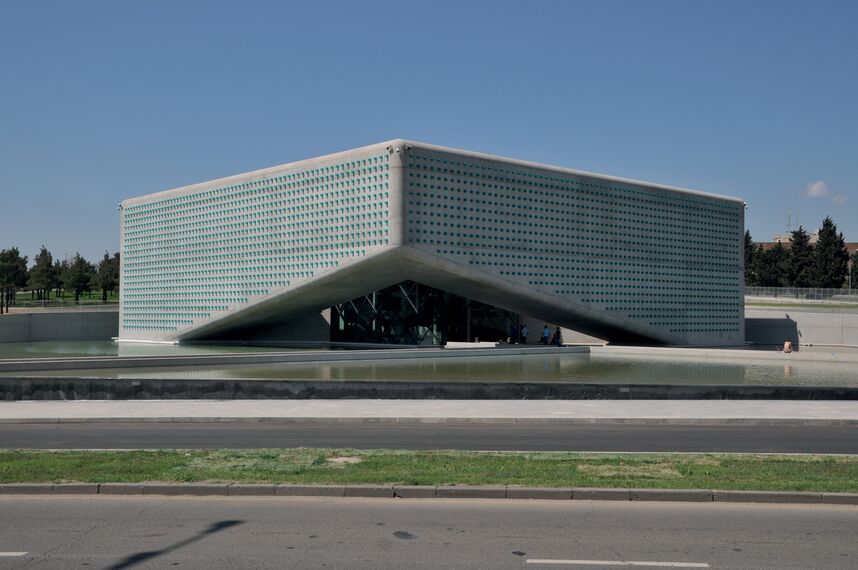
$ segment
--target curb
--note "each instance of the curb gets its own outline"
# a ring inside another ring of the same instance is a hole
[[[479,380],[419,381],[407,378],[386,380],[240,379],[171,379],[155,378],[121,379],[75,376],[6,376],[0,387],[0,401],[76,401],[99,400],[125,401],[168,400],[251,400],[258,399],[317,400],[322,399],[345,400],[361,399],[382,400],[584,400],[765,400],[788,401],[858,401],[858,387],[821,387],[790,385],[585,383],[550,381],[507,381]],[[6,362],[0,360],[0,371]]]
[[[325,497],[483,499],[654,502],[658,501],[681,502],[808,504],[858,505],[858,493],[763,491],[735,491],[692,489],[563,488],[504,486],[480,486],[360,485],[247,484],[155,483],[83,483],[61,484],[39,483],[0,484],[0,496],[31,495],[119,495],[220,497],[231,496],[260,496]]]
[[[33,418],[0,418],[0,424],[60,424],[143,423],[220,423],[318,425],[368,424],[391,425],[414,425],[437,424],[462,425],[561,425],[594,426],[604,425],[647,426],[659,425],[668,426],[752,427],[858,427],[858,419],[790,418],[512,418],[506,417],[492,418],[432,417],[356,417],[352,418],[332,417],[160,417],[126,417],[55,417]]]

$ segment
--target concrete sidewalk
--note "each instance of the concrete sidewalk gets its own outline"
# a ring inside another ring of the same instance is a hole
[[[858,426],[858,401],[713,400],[383,400],[97,400],[0,402],[0,423],[129,422],[249,422],[310,423],[533,423],[680,425],[790,425]]]

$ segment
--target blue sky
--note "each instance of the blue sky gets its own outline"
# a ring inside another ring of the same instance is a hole
[[[399,137],[743,197],[748,203],[746,225],[759,242],[785,230],[787,210],[798,211],[802,225],[813,229],[830,213],[850,242],[858,239],[858,2],[605,1],[581,2],[218,2],[214,1],[66,2],[0,0],[0,248],[16,245],[31,258],[43,243],[58,257],[79,251],[91,259],[119,248],[117,205],[124,198]]]

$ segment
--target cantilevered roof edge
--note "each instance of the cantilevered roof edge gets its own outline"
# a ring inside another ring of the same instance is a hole
[[[249,179],[262,178],[286,169],[309,167],[316,163],[323,163],[345,158],[353,154],[359,154],[377,148],[383,149],[389,146],[410,146],[427,150],[459,155],[464,157],[513,165],[521,167],[556,172],[560,174],[599,179],[617,183],[634,185],[666,191],[744,204],[744,200],[740,198],[640,180],[615,176],[524,160],[403,139],[391,140],[320,156],[237,174],[126,199],[121,202],[123,207],[153,200],[168,198],[228,185]]]
[[[386,141],[365,146],[300,160],[210,180],[129,198],[124,199],[120,204],[124,207],[140,203],[144,203],[154,200],[169,198],[243,182],[249,179],[263,178],[286,169],[294,169],[304,167],[310,167],[317,163],[324,163],[346,158],[351,155],[366,152],[376,148],[382,150],[397,141]]]
[[[736,197],[700,191],[692,189],[633,179],[574,169],[548,164],[528,161],[501,156],[424,143],[417,141],[399,140],[395,142],[434,151],[451,153],[476,159],[513,164],[517,166],[550,171],[584,177],[596,178],[624,184],[630,184],[668,191],[745,204],[743,199]]]

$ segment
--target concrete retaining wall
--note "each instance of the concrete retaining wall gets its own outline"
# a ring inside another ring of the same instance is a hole
[[[858,311],[847,311],[835,309],[746,308],[745,335],[748,343],[782,346],[785,340],[791,340],[795,346],[808,344],[840,346],[858,346]],[[1,315],[0,320],[0,342],[15,342],[65,340],[108,340],[118,335],[118,311],[78,311],[72,312],[39,312]],[[273,337],[279,340],[291,340],[295,338],[329,340],[329,311],[297,321],[284,324]],[[528,323],[530,330],[530,344],[538,343],[543,322],[523,316],[523,321]],[[563,338],[565,342],[584,342],[601,343],[599,339],[588,337],[563,328]],[[272,335],[258,337],[253,340],[268,340]]]
[[[746,308],[746,341],[759,344],[783,345],[785,340],[791,340],[795,346],[802,345],[858,346],[858,312],[846,311],[836,309],[772,308]]]
[[[81,340],[109,340],[118,335],[119,309],[112,311],[36,312],[31,313],[9,314],[0,316],[0,342],[54,341]]]
[[[544,382],[463,382],[455,381],[433,382],[398,381],[234,380],[110,379],[106,378],[13,377],[0,379],[0,401],[41,400],[131,400],[202,399],[404,399],[485,400],[676,400],[743,399],[766,400],[858,400],[858,388],[843,388],[780,386],[589,384],[571,384]]]

